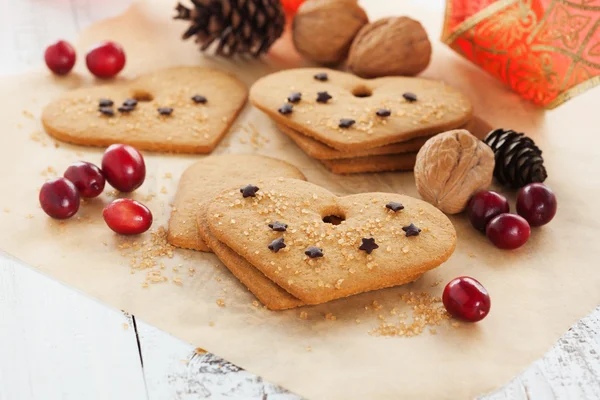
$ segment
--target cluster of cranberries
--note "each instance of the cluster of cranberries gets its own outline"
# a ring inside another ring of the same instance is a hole
[[[468,208],[468,215],[472,225],[477,229],[486,234],[493,244],[502,249],[515,249],[525,244],[529,238],[532,227],[538,227],[549,223],[555,216],[557,209],[557,200],[552,190],[542,183],[531,183],[522,188],[517,195],[516,208],[518,215],[509,213],[510,208],[508,200],[502,195],[493,191],[483,191],[476,194],[470,201]],[[487,290],[474,278],[464,276],[456,278],[447,284],[443,292],[442,301],[449,314],[456,318],[471,322],[477,322],[486,317],[490,310],[491,302]]]
[[[470,221],[475,228],[485,233],[492,243],[500,249],[517,249],[526,243],[530,237],[531,227],[538,227],[546,224],[552,220],[556,213],[557,207],[556,197],[551,189],[542,183],[531,183],[522,188],[518,193],[516,205],[517,214],[510,214],[508,200],[502,195],[493,191],[485,191],[477,193],[470,201],[467,210]]]
[[[117,75],[124,67],[126,59],[123,49],[118,43],[107,41],[99,43],[91,48],[86,55],[86,64],[90,72],[97,77],[103,79],[111,78]],[[58,75],[65,75],[69,73],[75,64],[76,58],[76,53],[72,45],[63,40],[61,40],[47,47],[44,56],[46,64],[51,71]]]
[[[40,205],[46,214],[55,219],[67,219],[76,214],[80,205],[80,197],[89,198],[97,197],[103,192],[106,181],[116,189],[122,192],[130,192],[138,188],[144,182],[146,171],[144,159],[140,152],[131,146],[120,144],[114,144],[107,148],[102,159],[101,169],[92,163],[81,161],[74,163],[66,169],[64,176],[44,183],[39,194]],[[103,215],[106,224],[114,231],[120,234],[130,235],[143,233],[149,229],[153,219],[150,210],[144,205],[134,200],[128,199],[116,199],[104,208]]]

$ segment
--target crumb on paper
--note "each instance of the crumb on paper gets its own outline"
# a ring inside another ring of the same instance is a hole
[[[310,346],[306,346],[306,350],[307,352],[311,352],[312,351],[312,347]]]
[[[208,353],[205,349],[198,347],[196,349],[195,347],[194,353],[198,355],[202,355]]]
[[[305,311],[301,311],[299,314],[299,318],[303,320],[307,320],[309,316],[307,312]]]
[[[441,298],[425,292],[419,293],[409,292],[402,295],[401,299],[406,307],[408,305],[410,317],[406,312],[400,312],[394,307],[390,313],[393,317],[386,318],[379,315],[380,325],[368,332],[371,336],[385,336],[408,337],[417,336],[426,331],[432,334],[437,334],[437,328],[450,320],[450,316],[444,308]],[[449,323],[454,327],[455,322]]]
[[[168,172],[166,172],[163,176],[163,178],[167,179],[171,179],[172,177],[172,173]]]
[[[215,324],[213,321],[210,321],[209,324],[209,326],[213,327]]]
[[[224,299],[218,299],[217,298],[216,303],[219,307],[225,307],[226,305]]]
[[[335,321],[337,318],[336,316],[331,313],[326,313],[324,317],[326,319],[331,321]]]

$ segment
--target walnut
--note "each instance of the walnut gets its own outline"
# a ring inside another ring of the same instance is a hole
[[[422,198],[448,214],[455,214],[464,211],[472,195],[478,191],[486,189],[491,184],[494,167],[494,154],[490,147],[465,130],[459,129],[439,134],[428,140],[418,153],[414,170],[417,189]]]
[[[348,68],[355,74],[364,78],[371,78],[396,75],[407,76],[417,75],[427,67],[430,61],[432,49],[426,32],[419,22],[407,17],[393,17],[378,20],[363,27],[355,38],[350,49],[348,61]]]
[[[358,5],[356,0],[309,0],[301,5],[294,19],[293,26],[293,38],[294,44],[299,53],[309,60],[325,64],[337,64],[345,59],[353,39],[361,28],[368,23],[368,17],[364,10]]]

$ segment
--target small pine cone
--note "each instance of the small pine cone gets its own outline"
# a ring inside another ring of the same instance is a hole
[[[202,51],[206,50],[214,43],[219,43],[216,47],[216,54],[228,57],[234,54],[249,54],[255,57],[267,52],[273,43],[282,35],[285,24],[285,14],[279,0],[191,0],[194,7],[190,9],[179,3],[176,8],[177,15],[173,18],[189,21],[191,25],[181,37],[185,40],[195,35]]]
[[[547,177],[547,173],[543,163],[542,152],[535,144],[533,140],[522,133],[518,133],[512,130],[496,129],[488,134],[484,142],[491,147],[495,155],[495,162],[494,175],[499,183],[517,189],[534,182],[543,182]]]

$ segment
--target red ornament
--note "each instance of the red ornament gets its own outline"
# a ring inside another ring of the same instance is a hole
[[[492,243],[498,248],[510,250],[518,248],[525,244],[529,239],[531,230],[528,222],[519,215],[504,213],[493,218],[487,225],[486,234]]]
[[[80,204],[80,196],[74,184],[70,181],[64,178],[57,178],[43,184],[39,194],[39,201],[42,208],[46,214],[55,219],[66,219],[71,217],[78,211]]]
[[[494,191],[481,191],[474,195],[471,199],[467,208],[468,216],[473,226],[474,227],[484,233],[485,233],[488,222],[494,217],[500,214],[509,212],[509,204],[507,199],[502,195]]]
[[[143,204],[131,199],[117,199],[106,206],[103,212],[103,217],[108,227],[118,234],[127,235],[131,235],[140,234],[148,230],[152,224],[153,220],[151,211]]]
[[[71,181],[76,187],[82,197],[89,198],[94,198],[101,194],[104,189],[105,183],[105,179],[100,169],[95,165],[91,163],[82,161],[78,161],[67,168],[64,174],[64,177]]]
[[[122,192],[130,192],[141,186],[145,179],[146,170],[143,156],[138,150],[131,146],[123,144],[113,144],[107,148],[103,156],[102,163],[102,170],[108,183],[116,189]]]
[[[118,43],[107,41],[109,42],[101,42],[88,51],[86,58],[86,63],[88,68],[92,74],[99,78],[106,79],[114,77],[124,68],[126,61],[126,57],[123,48]]]
[[[444,290],[442,298],[443,303],[449,314],[456,318],[471,322],[476,322],[481,320],[487,316],[490,310],[491,304],[490,296],[487,291],[480,282],[470,277],[463,276],[454,279],[447,284]]]
[[[281,3],[285,12],[287,16],[292,17],[296,14],[298,9],[305,0],[281,0]]]
[[[551,189],[542,183],[533,183],[525,186],[519,191],[517,199],[517,212],[528,221],[531,226],[536,227],[544,225],[551,221],[555,216],[557,209],[557,202],[556,197]]]
[[[76,60],[76,53],[73,47],[67,42],[63,40],[60,40],[46,48],[44,55],[45,62],[48,67],[54,74],[61,75],[67,75],[72,69]]]

